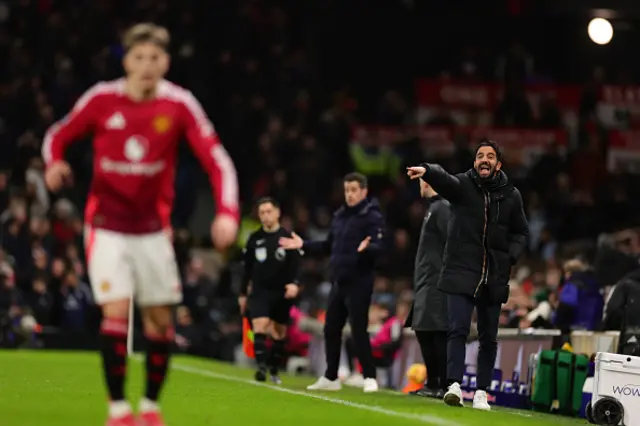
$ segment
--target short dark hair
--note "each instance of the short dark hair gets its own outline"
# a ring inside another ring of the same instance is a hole
[[[501,149],[497,142],[491,140],[487,138],[482,138],[479,142],[476,147],[474,154],[474,159],[477,154],[480,148],[486,146],[490,147],[495,151],[496,155],[498,161],[502,162],[503,158],[503,154]]]
[[[344,182],[357,182],[362,190],[368,187],[368,180],[366,176],[360,173],[354,172],[350,173],[348,173],[344,178]]]
[[[272,197],[268,196],[264,196],[264,197],[259,198],[257,202],[256,203],[256,209],[257,209],[264,204],[270,203],[271,204],[276,208],[280,209],[280,206],[276,199]]]

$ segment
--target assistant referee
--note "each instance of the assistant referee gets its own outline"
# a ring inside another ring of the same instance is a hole
[[[278,368],[284,356],[284,346],[292,301],[298,294],[297,276],[300,256],[299,250],[285,250],[279,246],[279,238],[291,237],[291,233],[280,226],[280,209],[276,200],[266,196],[257,202],[258,214],[262,227],[250,235],[243,253],[245,270],[239,303],[241,312],[251,318],[254,335],[254,350],[258,368],[255,375],[256,381],[265,381],[268,367],[272,382],[279,384]],[[266,341],[267,333],[271,333],[272,343],[270,353],[267,353]]]

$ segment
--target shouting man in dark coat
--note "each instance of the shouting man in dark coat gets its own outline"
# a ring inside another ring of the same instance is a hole
[[[473,169],[455,176],[448,173],[438,165],[428,164],[408,168],[408,174],[412,179],[422,178],[451,203],[451,218],[448,229],[448,238],[444,256],[444,264],[439,280],[439,289],[448,293],[449,323],[447,357],[447,376],[449,387],[444,399],[448,405],[461,406],[463,401],[460,383],[464,374],[466,341],[469,335],[472,313],[475,307],[477,311],[479,347],[477,379],[477,390],[474,395],[473,408],[489,410],[486,391],[490,384],[497,351],[498,323],[502,304],[508,300],[511,268],[525,247],[528,231],[528,224],[524,213],[521,194],[510,182],[502,170],[501,151],[495,142],[483,139],[476,149]]]
[[[447,295],[438,289],[438,282],[443,262],[443,255],[447,238],[447,231],[450,215],[449,202],[435,192],[425,181],[420,180],[420,195],[428,199],[429,207],[424,219],[415,261],[414,278],[414,286],[415,296],[411,312],[406,322],[406,326],[414,330],[419,343],[428,374],[424,388],[415,392],[416,395],[442,399],[447,385],[447,342],[448,318]]]

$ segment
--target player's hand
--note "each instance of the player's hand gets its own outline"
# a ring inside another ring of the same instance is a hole
[[[371,241],[371,237],[368,236],[360,243],[358,249],[356,250],[360,253],[366,250],[369,245],[370,241]]]
[[[175,337],[175,342],[181,349],[185,349],[189,347],[191,345],[189,340],[183,336],[178,334],[176,334]]]
[[[294,232],[292,232],[292,238],[281,237],[279,240],[279,245],[284,248],[288,250],[293,250],[302,248],[303,244],[302,238]]]
[[[225,249],[231,246],[236,240],[238,229],[238,222],[230,215],[223,214],[221,215],[217,215],[211,225],[211,235],[215,248],[219,250]]]
[[[415,166],[413,167],[407,167],[407,176],[409,176],[411,180],[412,179],[416,179],[422,177],[426,172],[426,168],[424,167],[419,166]]]
[[[47,167],[45,174],[45,182],[48,189],[53,192],[57,192],[68,182],[71,177],[71,169],[69,165],[66,161],[56,161]]]
[[[288,299],[293,299],[297,297],[299,290],[299,288],[297,284],[293,283],[290,283],[285,285],[285,298]]]
[[[247,297],[245,296],[239,296],[238,298],[238,302],[239,308],[241,315],[244,315],[246,310]]]

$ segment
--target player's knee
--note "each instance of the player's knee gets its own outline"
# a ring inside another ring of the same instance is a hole
[[[268,330],[270,323],[270,322],[269,318],[256,318],[252,320],[252,325],[254,333],[257,333],[266,334]]]
[[[142,313],[144,331],[147,336],[155,338],[172,338],[170,336],[173,332],[173,322],[172,309],[169,307],[155,307],[145,308]]]
[[[286,335],[286,326],[281,324],[273,323],[271,333],[272,337],[277,340],[281,340],[285,339]]]
[[[118,300],[120,301],[109,302],[102,305],[102,309],[103,317],[107,318],[124,319],[128,319],[129,313],[129,300]]]

